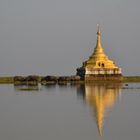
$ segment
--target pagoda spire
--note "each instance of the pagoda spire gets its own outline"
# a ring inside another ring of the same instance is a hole
[[[101,34],[99,24],[97,24],[97,39],[96,48],[99,48],[97,49],[102,48],[101,43]]]
[[[97,24],[97,37],[96,46],[92,55],[91,56],[92,59],[95,55],[98,59],[99,58],[102,56],[106,56],[104,53],[104,51],[101,44],[101,34],[99,24]]]

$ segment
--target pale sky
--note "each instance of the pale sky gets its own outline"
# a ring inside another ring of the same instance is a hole
[[[121,67],[124,75],[140,75],[140,4],[139,0],[93,0],[0,0],[0,71],[0,76],[37,74],[38,75],[72,75],[76,73],[76,68],[81,66],[83,61],[87,60],[92,53],[96,44],[96,40],[97,24],[100,23],[101,33],[102,45],[107,55],[116,62],[117,65]]]

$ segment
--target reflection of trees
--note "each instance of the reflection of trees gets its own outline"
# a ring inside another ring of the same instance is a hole
[[[104,120],[105,113],[108,108],[113,107],[116,99],[121,93],[121,84],[119,83],[105,83],[100,84],[94,83],[95,84],[90,84],[80,85],[77,89],[77,94],[80,95],[85,99],[86,103],[90,105],[94,110],[96,122],[99,133],[102,136]]]

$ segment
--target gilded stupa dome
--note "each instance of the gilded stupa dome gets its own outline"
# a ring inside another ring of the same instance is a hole
[[[96,46],[94,50],[94,51],[87,61],[84,62],[84,67],[89,68],[107,68],[111,69],[118,68],[113,61],[108,58],[108,57],[104,52],[103,48],[101,44],[101,35],[99,26],[98,25],[97,38]]]

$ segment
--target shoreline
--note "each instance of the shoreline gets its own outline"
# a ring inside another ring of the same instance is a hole
[[[140,76],[124,76],[122,81],[112,81],[114,80],[108,81],[89,81],[90,82],[88,83],[97,82],[120,82],[125,83],[129,82],[127,83],[132,82],[140,82]],[[5,76],[1,77],[0,75],[0,84],[14,84],[14,76]],[[88,81],[80,80],[76,81],[72,81],[72,83],[87,83]],[[38,76],[38,83],[41,83],[41,79],[45,76]],[[49,80],[47,84],[51,83],[50,84],[52,83],[50,82]],[[67,81],[65,82],[69,82],[71,81]],[[64,82],[66,81],[61,81]]]

